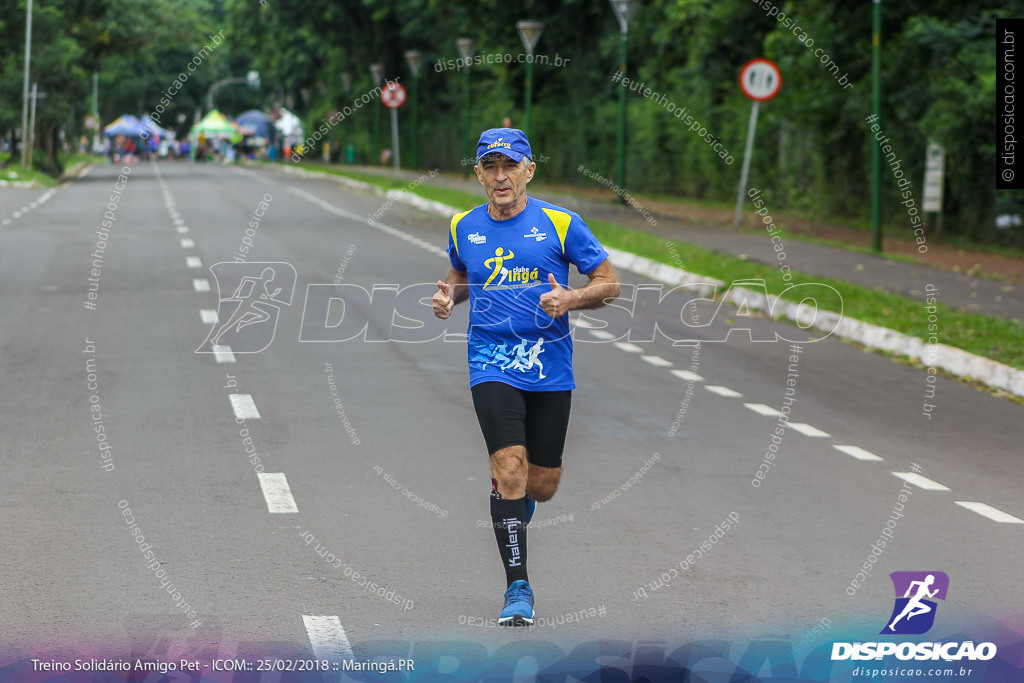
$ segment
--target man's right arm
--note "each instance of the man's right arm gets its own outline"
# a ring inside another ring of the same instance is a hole
[[[432,302],[435,316],[442,319],[448,318],[455,304],[465,300],[469,295],[468,276],[466,272],[456,270],[454,267],[450,267],[449,271],[444,281],[438,281],[438,291],[433,295]]]

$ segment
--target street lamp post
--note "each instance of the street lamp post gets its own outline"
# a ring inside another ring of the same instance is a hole
[[[375,117],[374,128],[374,148],[373,152],[374,158],[372,163],[380,165],[380,115],[381,105],[378,97]],[[384,78],[384,66],[378,63],[374,63],[369,66],[374,88],[378,87]]]
[[[620,64],[619,69],[621,76],[625,76],[628,53],[628,22],[640,4],[640,0],[610,0],[620,25]],[[624,86],[620,88],[619,110],[618,147],[618,160],[617,175],[620,201],[625,204],[626,142],[626,132],[627,90]]]
[[[881,155],[880,146],[872,142],[871,146],[872,152],[872,196],[871,209],[872,231],[872,247],[873,251],[880,253],[882,249],[881,204]],[[874,0],[873,5],[872,69],[872,107],[877,125],[881,126],[880,62],[881,0]]]
[[[258,88],[260,85],[259,72],[254,70],[250,70],[245,77],[230,77],[219,80],[212,84],[208,90],[206,100],[207,109],[211,111],[214,107],[214,96],[216,91],[225,85],[238,84],[245,84],[252,88]]]
[[[347,121],[343,121],[343,137],[344,143],[343,158],[347,164],[348,162],[349,134],[349,124]],[[349,96],[351,88],[351,74],[347,72],[344,72],[340,74],[343,89],[347,100]],[[347,101],[343,106],[343,110],[346,105],[347,107]]]
[[[412,166],[415,170],[419,168],[419,147],[418,124],[418,75],[423,56],[421,51],[414,50],[405,51],[405,57],[412,75]]]
[[[470,38],[460,38],[455,41],[463,62],[466,66],[463,79],[463,108],[464,112],[463,127],[464,140],[463,155],[463,161],[471,157],[470,123],[470,71],[468,67],[476,51],[476,41]],[[468,168],[463,164],[464,169]]]
[[[21,165],[23,172],[27,167],[27,153],[26,146],[29,133],[28,125],[29,107],[29,92],[31,49],[32,21],[32,16],[33,0],[28,0],[27,9],[25,43],[25,59],[23,93],[23,110],[22,125],[21,148]]]
[[[544,23],[533,21],[519,21],[516,25],[518,32],[527,54],[526,71],[524,89],[524,122],[523,131],[529,139],[531,130],[531,107],[532,97],[533,59],[534,49],[544,29]]]

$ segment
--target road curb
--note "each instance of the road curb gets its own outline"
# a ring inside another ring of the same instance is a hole
[[[944,344],[928,344],[921,339],[833,312],[817,311],[812,314],[798,304],[743,287],[730,286],[725,298],[735,305],[768,312],[773,317],[783,317],[806,329],[811,326],[839,337],[859,343],[870,349],[884,351],[920,361],[934,375],[933,369],[939,369],[961,378],[974,380],[1024,398],[1024,372],[989,359]],[[672,285],[686,285],[701,295],[713,294],[726,285],[723,281],[703,276],[632,253],[606,247],[611,263],[616,267]],[[463,210],[398,190],[384,191],[374,185],[327,173],[283,166],[274,166],[305,177],[330,178],[344,185],[386,196],[428,212],[449,217]]]

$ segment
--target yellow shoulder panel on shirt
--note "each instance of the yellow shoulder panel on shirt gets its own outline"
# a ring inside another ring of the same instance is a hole
[[[563,254],[565,251],[565,242],[566,236],[571,220],[571,216],[567,213],[551,209],[545,208],[542,210],[548,216],[555,228],[559,238]]]
[[[450,230],[452,241],[455,246],[457,255],[458,253],[458,242],[456,233],[457,225],[463,217],[464,217],[473,210],[471,209],[453,216],[450,225]]]

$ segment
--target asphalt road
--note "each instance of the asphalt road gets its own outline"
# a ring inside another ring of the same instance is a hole
[[[464,306],[446,327],[414,304],[446,270],[446,222],[396,203],[368,225],[384,200],[325,180],[189,163],[139,163],[119,182],[119,167],[101,165],[57,191],[0,191],[0,452],[3,456],[0,651],[4,658],[93,656],[212,657],[378,656],[416,658],[417,671],[464,666],[499,648],[522,648],[547,661],[601,639],[631,648],[723,639],[739,649],[765,638],[792,642],[799,655],[832,639],[874,640],[893,607],[892,570],[942,570],[951,580],[931,637],[997,631],[1014,643],[1024,639],[1020,582],[1024,533],[1020,438],[1024,408],[967,386],[850,346],[715,304],[639,296],[629,338],[611,339],[598,328],[611,314],[602,310],[575,327],[577,382],[561,491],[540,507],[529,531],[529,564],[540,625],[518,630],[494,628],[505,584],[487,521],[490,473],[467,387]],[[270,319],[239,334],[235,352],[200,353],[221,298],[230,299],[238,277],[259,275],[271,263],[282,291],[261,302]],[[392,316],[396,297],[427,326],[420,333]],[[783,407],[793,423],[766,460]],[[366,319],[365,333],[343,342],[344,323]],[[212,267],[251,245],[244,266]],[[317,304],[332,283],[346,306]],[[890,541],[880,554],[871,547],[887,527]],[[683,337],[703,340],[699,347],[671,343]],[[620,272],[625,285],[650,284]],[[852,587],[865,561],[872,570]],[[791,341],[751,342],[777,334]]]

